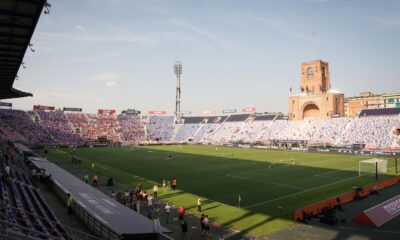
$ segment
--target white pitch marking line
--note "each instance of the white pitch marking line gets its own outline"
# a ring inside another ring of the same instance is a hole
[[[324,163],[330,161],[328,160],[321,160],[319,161],[312,161],[300,162],[296,162],[301,165],[306,165],[318,163]]]
[[[334,182],[324,185],[313,188],[295,193],[283,196],[273,199],[261,202],[244,207],[242,208],[246,209],[261,205],[262,205],[280,200],[297,195],[312,191],[329,186],[334,185],[341,182],[347,181],[353,179],[357,178],[360,176],[355,176],[353,177],[348,178],[338,181]]]
[[[330,159],[325,159],[327,160],[312,161],[300,162],[302,161],[296,162],[298,165],[311,165],[317,163],[323,163],[331,161]],[[348,159],[335,159],[335,161],[348,161]]]
[[[226,174],[226,176],[234,178],[242,179],[250,181],[264,183],[271,184],[284,187],[291,188],[299,190],[306,190],[308,189],[300,187],[289,185],[283,184],[270,181],[259,180],[250,178],[243,177],[229,174]]]
[[[316,177],[330,179],[337,180],[341,180],[341,178],[338,178],[325,176],[313,175]]]
[[[319,173],[313,176],[318,176],[316,177],[330,173],[341,171],[351,169],[358,168],[358,166],[354,166],[352,167],[351,167],[340,169],[328,171],[320,173]]]

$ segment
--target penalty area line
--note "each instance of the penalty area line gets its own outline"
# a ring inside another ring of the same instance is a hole
[[[309,192],[320,189],[326,187],[334,185],[338,183],[339,183],[357,178],[359,178],[359,176],[355,176],[353,177],[347,178],[342,180],[327,184],[313,188],[302,191],[295,193],[283,196],[273,199],[257,203],[244,207],[243,208],[243,209],[247,209],[258,206],[270,203],[284,199],[301,194]]]

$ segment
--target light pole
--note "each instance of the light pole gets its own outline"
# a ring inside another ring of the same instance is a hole
[[[180,77],[182,73],[182,65],[179,61],[175,61],[177,62],[174,65],[174,72],[176,76],[177,80],[176,89],[176,107],[175,109],[176,123],[181,123],[181,112],[180,108],[181,98]]]

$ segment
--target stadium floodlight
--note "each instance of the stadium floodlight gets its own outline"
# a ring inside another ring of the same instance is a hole
[[[179,61],[176,61],[175,65],[174,63],[174,71],[178,78],[179,78],[182,73],[182,65]]]
[[[181,112],[180,108],[181,98],[180,78],[182,73],[182,64],[178,61],[176,61],[174,65],[174,72],[176,76],[177,80],[176,89],[176,106],[175,111],[176,123],[181,123]]]

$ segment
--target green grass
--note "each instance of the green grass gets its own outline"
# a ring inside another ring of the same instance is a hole
[[[183,206],[196,214],[197,195],[204,199],[202,208],[213,220],[232,229],[241,231],[256,236],[262,236],[289,227],[293,222],[293,214],[294,210],[312,203],[350,191],[353,186],[365,185],[374,181],[374,177],[358,177],[358,161],[369,158],[364,156],[304,153],[233,148],[229,147],[217,147],[190,145],[182,146],[158,146],[123,148],[86,148],[78,149],[77,153],[83,161],[82,168],[88,168],[91,162],[95,163],[95,171],[104,176],[112,176],[115,180],[133,187],[139,182],[150,190],[154,182],[161,183],[163,179],[177,178],[178,191],[163,191],[158,195],[162,200],[171,202],[177,206]],[[69,164],[70,160],[69,150],[53,150],[48,154],[48,158],[61,164]],[[388,178],[393,172],[393,168],[389,168],[388,174],[379,178]],[[238,207],[238,195],[241,195],[241,208]],[[389,166],[393,165],[393,160],[389,160]],[[167,158],[171,153],[172,159]]]

